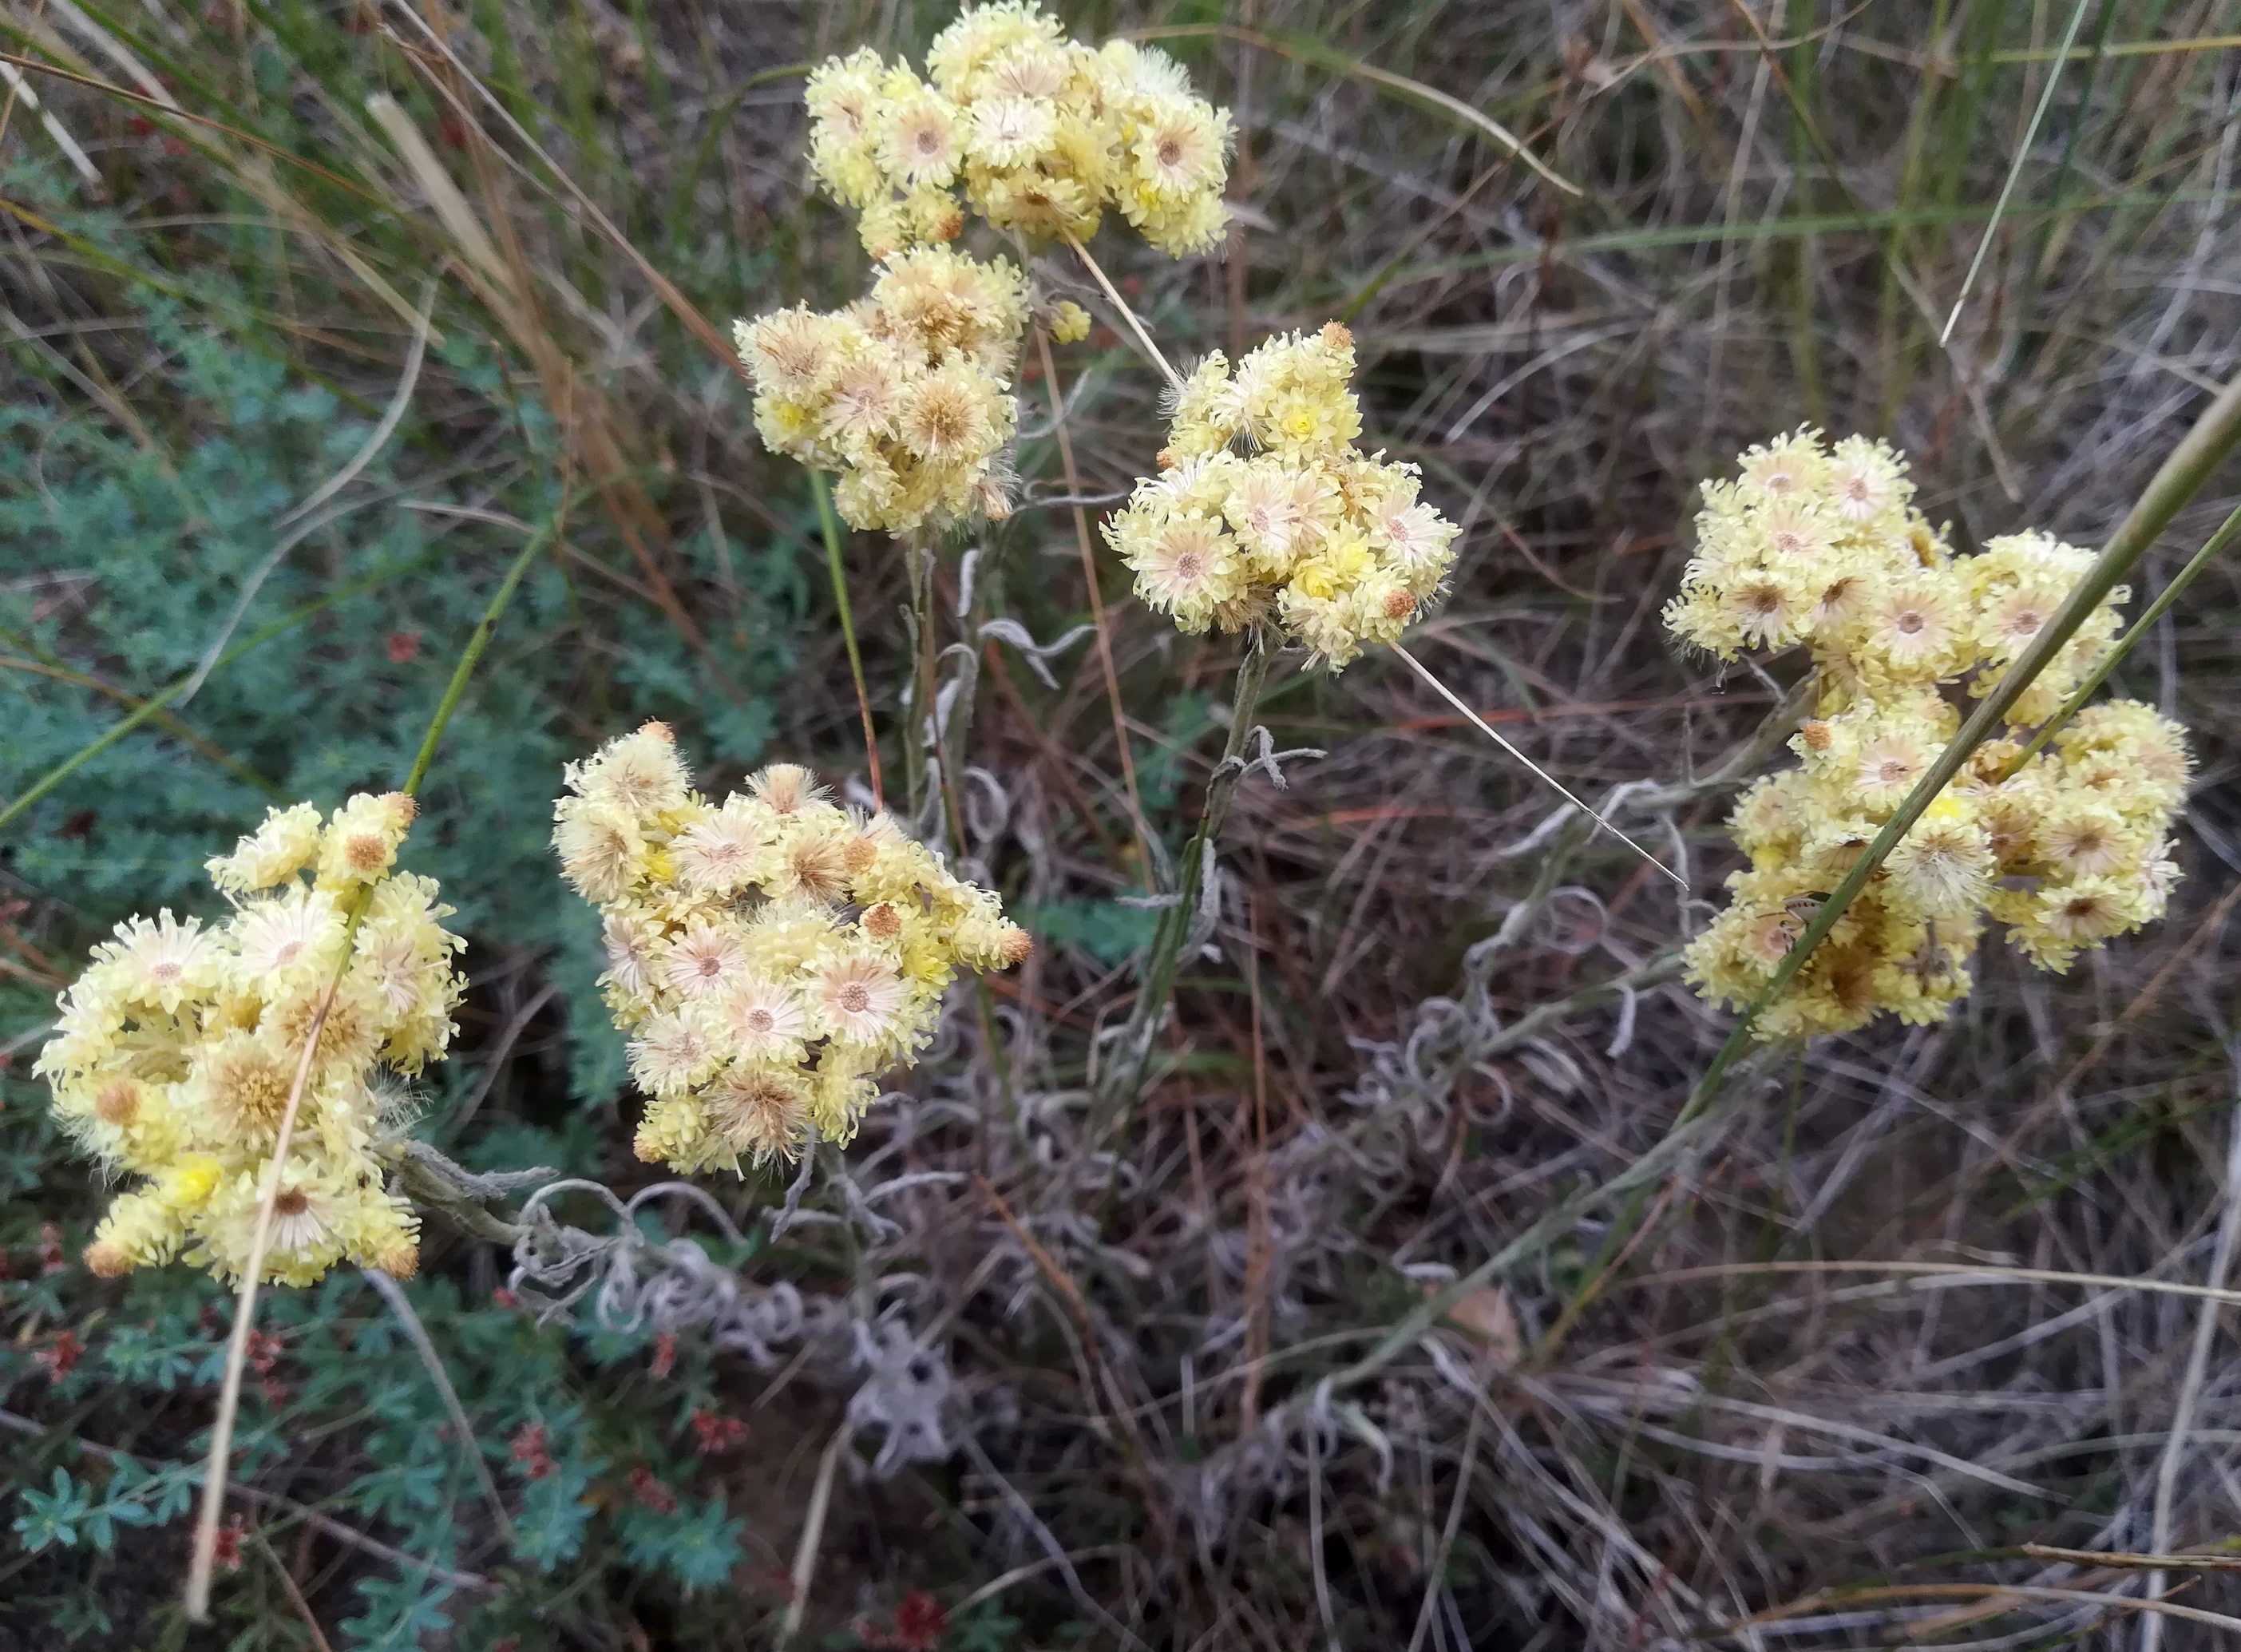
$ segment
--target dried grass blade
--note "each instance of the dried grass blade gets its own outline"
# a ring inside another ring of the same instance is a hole
[[[1461,699],[1401,644],[1391,644],[1392,651],[1445,699],[1476,728],[1565,799],[1616,837],[1648,863],[1686,891],[1688,885],[1681,874],[1664,864],[1532,761]]]
[[[1957,297],[1937,340],[1941,348],[1947,344],[1979,272],[2040,126],[2050,108],[2090,0],[2077,0],[2048,77],[1971,259]]]

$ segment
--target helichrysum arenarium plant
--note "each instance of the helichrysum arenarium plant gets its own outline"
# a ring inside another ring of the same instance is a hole
[[[1452,564],[1455,527],[1419,498],[1417,467],[1362,453],[1355,445],[1363,425],[1351,382],[1355,365],[1351,335],[1335,322],[1314,333],[1270,338],[1233,365],[1217,351],[1199,365],[1178,391],[1160,478],[1142,481],[1105,530],[1108,540],[1135,574],[1137,595],[1191,633],[1270,625],[1338,668],[1357,657],[1365,642],[1394,643],[1438,592]]]
[[[1222,201],[1232,129],[1228,115],[1194,94],[1183,70],[1157,50],[1116,39],[1095,49],[1066,39],[1062,25],[1030,0],[967,10],[934,38],[927,54],[927,78],[867,49],[826,63],[808,84],[812,171],[834,201],[860,210],[863,244],[880,258],[918,243],[953,239],[962,229],[967,208],[995,227],[1040,239],[1089,238],[1108,208],[1118,211],[1154,246],[1172,255],[1210,250],[1225,233],[1229,217]]]
[[[300,1068],[304,1075],[296,1124],[279,1182],[265,1277],[304,1286],[344,1261],[408,1277],[418,1269],[417,1214],[389,1190],[373,1145],[403,1105],[393,1080],[444,1056],[452,1033],[451,1013],[465,987],[451,963],[464,942],[440,926],[449,913],[432,880],[393,868],[415,809],[411,797],[399,793],[354,797],[324,819],[310,803],[272,812],[263,826],[208,866],[213,884],[236,904],[225,921],[206,928],[196,917],[127,920],[63,997],[58,1034],[43,1047],[36,1069],[50,1082],[56,1118],[105,1167],[134,1180],[113,1201],[84,1260],[97,1274],[112,1275],[179,1257],[231,1276],[247,1266],[266,1167]]]
[[[1107,207],[1119,211],[1153,245],[1174,256],[1210,249],[1225,232],[1229,117],[1192,93],[1183,71],[1158,50],[1115,41],[1097,50],[1066,40],[1060,25],[1032,3],[1007,3],[965,11],[929,48],[929,81],[866,49],[826,62],[808,85],[811,171],[834,201],[860,211],[863,242],[880,264],[869,297],[837,311],[784,311],[736,325],[737,344],[756,386],[756,427],[770,448],[839,477],[834,504],[851,525],[907,536],[976,518],[1008,515],[1010,478],[1002,457],[1018,425],[1012,378],[1031,309],[1025,278],[1008,259],[983,260],[945,245],[964,231],[967,207],[996,229],[1038,242],[1094,236]],[[1033,305],[1061,343],[1086,336],[1089,318],[1076,304]]]
[[[869,297],[833,313],[795,307],[737,325],[737,343],[754,381],[756,427],[767,445],[814,468],[839,473],[834,505],[851,525],[903,534],[978,515],[1007,515],[1007,475],[1000,458],[1017,427],[1016,400],[1008,389],[1027,318],[1024,278],[1008,259],[982,262],[946,247],[900,251],[880,269]]]
[[[1687,950],[1688,970],[1708,996],[1743,1006],[1772,978],[1822,894],[1832,888],[1959,729],[1964,699],[1983,694],[2058,610],[2092,554],[2033,532],[1992,539],[1981,552],[1957,556],[1914,506],[1904,461],[1885,446],[1854,436],[1831,446],[1807,430],[1743,454],[1738,480],[1706,484],[1696,555],[1667,618],[1676,635],[1720,657],[1805,644],[1816,670],[1819,713],[1790,741],[1802,766],[1758,780],[1742,797],[1729,826],[1752,864],[1729,879],[1732,902]],[[1899,843],[1789,987],[1757,1020],[1761,1036],[1849,1031],[1887,1010],[1910,1022],[1941,1021],[1972,984],[1968,965],[1988,920],[2006,924],[2011,943],[2038,966],[2061,972],[2084,951],[2161,916],[2177,873],[2167,845],[2190,767],[2183,729],[2149,706],[2124,699],[2084,709],[2044,751],[2018,764],[2030,726],[2048,719],[2112,645],[2121,585],[2093,613],[2010,711],[2010,737],[1987,742]]]
[[[556,805],[555,845],[565,878],[602,913],[608,966],[602,980],[618,1026],[630,1034],[632,1072],[651,1100],[636,1138],[638,1156],[689,1171],[796,1157],[810,1133],[846,1142],[879,1093],[878,1075],[910,1061],[931,1035],[943,993],[960,969],[993,970],[1021,961],[1032,944],[990,893],[958,879],[886,816],[847,811],[824,798],[804,768],[776,764],[752,776],[746,791],[714,803],[692,790],[669,730],[652,723],[569,769],[567,794]]]

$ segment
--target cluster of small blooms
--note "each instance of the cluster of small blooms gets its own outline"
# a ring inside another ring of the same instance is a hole
[[[1207,250],[1221,240],[1228,219],[1221,199],[1233,130],[1229,116],[1194,95],[1182,70],[1160,51],[1118,40],[1095,50],[1065,39],[1061,25],[1030,0],[967,9],[934,39],[927,55],[928,82],[904,64],[888,64],[869,48],[829,60],[809,79],[812,171],[835,201],[859,210],[865,247],[881,259],[912,245],[952,239],[963,227],[962,201],[994,227],[1045,238],[1094,236],[1106,207],[1116,209],[1156,248],[1173,256]]]
[[[1136,575],[1137,594],[1191,633],[1273,624],[1338,668],[1357,657],[1364,642],[1395,642],[1438,591],[1452,564],[1455,528],[1418,497],[1418,469],[1359,451],[1360,407],[1349,387],[1355,365],[1351,335],[1335,322],[1314,334],[1268,338],[1232,367],[1219,351],[1201,365],[1179,391],[1160,478],[1139,482],[1128,504],[1104,528],[1108,540]]]
[[[54,1114],[90,1154],[137,1183],[114,1200],[84,1260],[107,1277],[178,1256],[234,1277],[246,1266],[265,1175],[311,1027],[318,1028],[277,1198],[264,1273],[272,1281],[308,1285],[343,1260],[407,1278],[417,1269],[417,1216],[406,1201],[387,1191],[374,1139],[398,1107],[387,1073],[411,1074],[445,1053],[463,983],[451,962],[465,942],[440,926],[451,912],[431,880],[392,868],[415,811],[411,797],[358,794],[324,819],[311,803],[271,812],[261,828],[208,865],[214,885],[234,903],[231,918],[212,927],[164,913],[124,922],[62,999],[59,1028],[36,1067],[51,1085]],[[353,934],[348,920],[362,900],[365,911]]]
[[[900,252],[881,267],[870,296],[839,311],[816,312],[801,306],[737,324],[737,346],[754,381],[756,426],[767,445],[815,468],[839,472],[834,500],[841,515],[854,526],[902,533],[980,512],[1000,518],[1010,512],[999,459],[1016,429],[1016,401],[1008,390],[1027,315],[1023,278],[1006,259],[985,264],[943,247]]]
[[[608,967],[601,980],[619,1027],[629,1033],[632,1074],[651,1100],[635,1141],[639,1158],[689,1171],[797,1156],[813,1126],[823,1138],[846,1141],[878,1093],[877,1075],[911,1059],[930,1037],[942,993],[961,967],[989,971],[1021,961],[1031,948],[1027,934],[1005,920],[995,895],[960,880],[886,815],[866,817],[826,801],[801,767],[774,764],[749,779],[747,792],[713,804],[692,791],[668,728],[652,722],[569,768],[553,839],[566,880],[602,913]]]
[[[1817,907],[1959,729],[1961,713],[1943,687],[1983,696],[2067,599],[2091,554],[2034,532],[1995,539],[1980,554],[1955,556],[1915,509],[1903,462],[1886,446],[1854,437],[1829,446],[1807,430],[1744,454],[1739,481],[1707,483],[1697,554],[1666,618],[1676,634],[1728,659],[1749,648],[1809,645],[1820,685],[1818,713],[1791,742],[1803,766],[1761,779],[1741,799],[1729,826],[1752,865],[1728,880],[1734,900],[1686,953],[1689,974],[1708,996],[1741,1007],[1763,990]],[[2010,712],[2010,737],[1988,741],[1903,839],[1757,1027],[1763,1037],[1850,1031],[1886,1009],[1915,1024],[1941,1021],[1971,985],[1967,966],[1989,918],[2009,926],[2010,941],[2038,966],[2061,972],[2081,951],[2159,917],[2175,878],[2167,837],[2190,772],[2183,729],[2146,706],[2123,700],[2085,709],[2030,761],[2015,769],[2029,727],[2049,718],[2106,652],[2117,631],[2120,587],[2076,633]]]

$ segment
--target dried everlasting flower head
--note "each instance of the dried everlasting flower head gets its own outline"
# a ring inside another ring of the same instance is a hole
[[[235,903],[230,917],[214,927],[163,913],[126,920],[62,998],[59,1033],[43,1049],[36,1069],[50,1082],[55,1115],[89,1154],[135,1183],[114,1200],[85,1260],[104,1276],[180,1256],[227,1275],[246,1265],[265,1168],[314,1023],[318,1030],[277,1201],[264,1273],[271,1281],[307,1285],[342,1260],[408,1277],[417,1267],[417,1216],[389,1191],[371,1143],[391,1103],[384,1072],[411,1073],[445,1054],[463,984],[451,963],[464,941],[445,930],[435,882],[392,867],[414,813],[411,797],[357,795],[324,820],[312,804],[271,811],[264,826],[208,866],[214,884]],[[362,896],[367,904],[355,937],[349,937],[348,913]],[[318,1012],[342,970],[324,1022]]]
[[[926,80],[905,64],[890,65],[868,48],[826,62],[808,82],[812,171],[833,199],[860,211],[860,237],[874,257],[958,235],[967,205],[995,227],[1046,238],[1094,236],[1107,207],[1120,211],[1154,246],[1173,256],[1210,249],[1228,227],[1222,197],[1233,133],[1229,115],[1194,95],[1183,70],[1158,50],[1117,40],[1097,50],[1065,39],[1060,24],[1027,0],[967,10],[931,43]]]
[[[1007,260],[985,264],[945,248],[927,248],[898,254],[880,269],[869,298],[833,313],[798,307],[737,324],[737,344],[755,383],[755,418],[766,444],[813,467],[839,473],[834,498],[840,514],[854,526],[903,533],[980,514],[1000,518],[1008,513],[1000,458],[1014,431],[1017,405],[1008,389],[1027,315],[1023,278]]]
[[[609,966],[601,980],[618,1026],[630,1034],[632,1073],[651,1100],[635,1143],[639,1157],[689,1171],[797,1156],[810,1131],[845,1142],[878,1093],[877,1076],[911,1060],[930,1037],[942,994],[960,969],[992,970],[1021,961],[1030,948],[1027,933],[1005,920],[995,895],[952,876],[940,859],[883,815],[866,817],[829,803],[800,767],[777,764],[752,777],[746,792],[714,803],[692,791],[667,728],[651,723],[569,769],[553,838],[565,877],[602,912]]]
[[[2036,532],[1997,538],[1975,555],[1954,556],[1913,508],[1904,463],[1890,449],[1855,436],[1829,447],[1806,430],[1744,454],[1737,482],[1706,484],[1697,553],[1666,619],[1679,637],[1729,659],[1749,647],[1810,646],[1818,673],[1820,712],[1791,742],[1803,766],[1760,779],[1741,799],[1729,826],[1752,865],[1729,879],[1733,902],[1687,950],[1689,973],[1708,996],[1742,1007],[1763,990],[1819,905],[1959,729],[1960,712],[1943,690],[1983,696],[2067,599],[2092,556]],[[1906,834],[1757,1027],[1762,1037],[1846,1031],[1887,1010],[1917,1024],[1942,1020],[1971,985],[1967,966],[1989,919],[2008,925],[2010,942],[2040,967],[2064,971],[2081,951],[2159,917],[2176,875],[2165,846],[2190,770],[2183,729],[2146,706],[2124,700],[2084,709],[2045,751],[2010,775],[2021,739],[1990,741]],[[2009,713],[2017,731],[2048,719],[2107,652],[2116,633],[2121,587],[2090,616]]]
[[[1417,468],[1360,452],[1361,413],[1349,385],[1355,365],[1351,336],[1334,323],[1316,333],[1269,338],[1232,367],[1219,351],[1197,368],[1178,394],[1161,478],[1139,482],[1128,505],[1107,524],[1106,537],[1137,575],[1137,594],[1191,633],[1271,623],[1338,668],[1355,658],[1365,642],[1394,642],[1436,594],[1453,562],[1454,526],[1419,497]]]

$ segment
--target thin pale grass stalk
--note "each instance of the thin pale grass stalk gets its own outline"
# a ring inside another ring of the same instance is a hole
[[[133,709],[100,735],[47,772],[0,811],[0,827],[6,827],[84,766],[143,724],[160,716],[191,679],[183,676],[177,683],[136,704]],[[220,658],[218,664],[222,669],[338,603],[368,592],[392,580],[418,572],[454,554],[449,547],[439,547],[332,590],[259,629]]]
[[[2241,1307],[2241,1291],[2149,1278],[1988,1264],[1891,1261],[1769,1261],[1698,1265],[1635,1276],[1613,1287],[1634,1288],[1740,1275],[1863,1274],[1938,1278],[1955,1285],[2018,1283],[2071,1285],[2095,1289],[2134,1291],[2202,1300],[2211,1306]]]
[[[1127,802],[1147,888],[1153,875],[1149,827],[1143,815],[1132,750],[1112,646],[1111,625],[1104,603],[1087,510],[1077,503],[1072,506],[1072,514],[1089,602],[1099,659],[1114,728]],[[1052,411],[1053,430],[1069,498],[1081,498],[1080,481],[1047,330],[1038,325],[1034,331],[1040,365]]]
[[[2174,605],[2191,582],[2241,534],[2241,508],[2237,508],[2172,579],[2057,712],[2045,722],[2010,766],[2002,778],[2011,777],[2065,726],[2131,651]]]
[[[784,1652],[802,1629],[819,1554],[833,1488],[840,1458],[853,1439],[853,1423],[844,1419],[821,1455],[794,1561],[789,1575],[790,1600],[773,1643],[775,1652]]]
[[[1183,388],[1183,380],[1160,350],[1132,308],[1080,240],[1068,232],[1064,237],[1067,244],[1077,255],[1110,302],[1114,304],[1147,358],[1161,371],[1171,388],[1179,393]]]
[[[2150,1548],[2158,1554],[2170,1548],[2177,1479],[2203,1392],[2211,1347],[2218,1329],[2218,1303],[2206,1299],[2198,1311],[2184,1372],[2174,1407],[2170,1435],[2157,1466]],[[2206,1282],[2211,1289],[2220,1289],[2231,1271],[2237,1244],[2241,1239],[2241,1114],[2228,1119],[2229,1147],[2223,1170],[2220,1215]],[[2157,1652],[2162,1636],[2162,1618],[2151,1615],[2142,1622],[2138,1652]],[[2144,1582],[2145,1595],[2151,1599],[2162,1599],[2167,1581],[2164,1569],[2151,1570]]]
[[[2063,72],[2091,0],[2076,0],[2049,75],[1987,222],[1937,341],[1941,349],[1947,346],[1988,252],[2009,200],[2028,158],[2034,140],[2061,82]]]
[[[400,1324],[445,1406],[463,1454],[466,1456],[496,1528],[510,1549],[515,1542],[514,1528],[494,1479],[478,1446],[478,1437],[451,1380],[441,1356],[400,1281],[377,1269],[363,1269],[362,1275],[383,1298]]]
[[[2231,1631],[2241,1631],[2241,1618],[2168,1602],[2091,1591],[2017,1584],[1980,1583],[1926,1583],[1888,1585],[1829,1591],[1722,1625],[1723,1634],[1735,1635],[1837,1605],[1866,1601],[1917,1599],[1975,1599],[1995,1602],[2013,1598],[2020,1604],[2040,1602],[2102,1605],[2128,1612],[2147,1611]]]
[[[820,528],[827,556],[827,565],[862,724],[869,779],[875,804],[884,809],[882,779],[864,667],[853,621],[841,550],[842,540],[826,481],[822,472],[813,470],[810,473],[819,516]]]
[[[1665,875],[1685,892],[1689,886],[1685,879],[1676,871],[1666,866],[1606,818],[1574,794],[1519,750],[1443,683],[1408,650],[1397,642],[1390,645],[1390,650],[1444,698],[1477,729],[1566,800],[1592,819],[1600,829],[1608,830],[1649,865]]]
[[[2057,1561],[2083,1566],[2121,1569],[2156,1568],[2205,1572],[2241,1571],[2241,1555],[2228,1554],[2154,1554],[2072,1549],[2030,1542],[2021,1546],[2021,1554],[2027,1558]]]
[[[315,1617],[308,1602],[290,1570],[262,1534],[255,1535],[256,1547],[265,1557],[281,1582],[291,1606],[311,1637],[316,1652],[332,1652],[332,1649]]]
[[[385,445],[401,421],[417,385],[430,336],[437,286],[432,279],[427,284],[398,385],[380,420],[351,459],[298,505],[276,520],[274,528],[288,531],[247,579],[233,606],[177,702],[184,706],[198,692],[264,582],[293,546],[334,518],[332,514],[322,518],[315,513],[353,479]]]
[[[1583,191],[1555,171],[1506,128],[1468,104],[1426,84],[1353,57],[1304,36],[1278,37],[1230,24],[1177,24],[1134,30],[1134,38],[1152,38],[1216,36],[1235,41],[1395,91],[1407,101],[1434,110],[1485,136],[1549,184],[1576,198],[1583,198]]]
[[[356,933],[370,904],[375,885],[367,885],[355,900],[346,920],[341,953],[334,973],[310,1027],[269,1160],[234,1314],[196,1528],[185,1599],[189,1619],[206,1622],[219,1522],[230,1468],[230,1454],[256,1305],[289,1147],[321,1031],[351,958]],[[532,536],[514,561],[467,643],[425,733],[402,792],[416,796],[431,766],[438,745],[499,619],[534,559],[562,529],[568,499],[565,496],[550,523]],[[471,1435],[464,1443],[474,1449]]]
[[[272,1155],[268,1161],[230,1335],[194,1536],[184,1604],[190,1622],[206,1622],[232,1441],[254,1314],[287,1154],[318,1041],[350,957],[349,943],[371,900],[371,884],[352,905],[346,926],[345,952],[306,1032],[304,1046],[278,1125]]]

